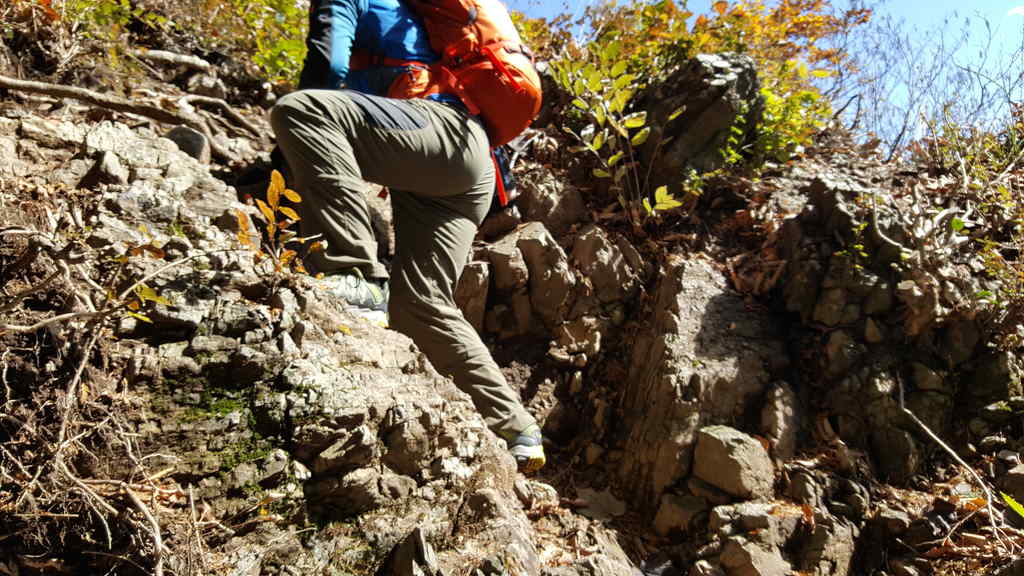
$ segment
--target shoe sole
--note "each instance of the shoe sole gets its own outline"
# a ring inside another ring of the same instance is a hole
[[[544,467],[546,463],[546,458],[542,455],[541,457],[522,460],[517,460],[518,469],[521,473],[528,474],[534,473]]]
[[[543,467],[546,463],[546,459],[542,445],[531,446],[517,445],[510,448],[510,452],[516,460],[519,471],[526,473],[531,473],[536,471]]]

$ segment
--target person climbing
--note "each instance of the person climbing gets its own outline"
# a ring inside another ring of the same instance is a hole
[[[496,170],[485,125],[457,95],[440,84],[427,97],[411,99],[389,98],[396,83],[432,83],[430,64],[438,60],[421,19],[403,0],[311,0],[306,56],[298,90],[281,98],[271,112],[271,124],[293,182],[303,199],[299,206],[303,236],[322,234],[326,249],[308,255],[307,268],[324,275],[320,282],[333,293],[370,316],[385,317],[392,328],[410,337],[440,373],[451,376],[456,386],[468,394],[490,429],[504,439],[522,471],[532,472],[546,464],[540,428],[508,384],[486,346],[454,302],[454,287],[468,258],[475,232],[489,210],[496,185]],[[389,188],[394,217],[395,253],[390,273],[379,260],[364,191],[364,180]]]

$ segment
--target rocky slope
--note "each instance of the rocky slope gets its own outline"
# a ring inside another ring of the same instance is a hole
[[[560,149],[556,130],[537,130],[518,168],[520,195],[515,207],[488,220],[458,289],[463,311],[486,337],[550,440],[551,465],[536,478],[524,478],[464,396],[436,374],[405,337],[356,319],[305,275],[279,270],[242,241],[262,224],[245,195],[263,193],[262,186],[235,186],[239,165],[210,165],[196,133],[66,100],[10,93],[0,103],[0,261],[4,397],[0,417],[0,573],[84,572],[206,574],[658,575],[923,574],[946,567],[936,557],[996,567],[1021,540],[1010,516],[979,503],[981,487],[928,437],[915,415],[1007,491],[1024,501],[1019,412],[1024,406],[1015,354],[988,348],[991,327],[973,296],[990,288],[969,247],[944,228],[923,234],[916,225],[954,203],[911,191],[944,183],[919,172],[882,164],[839,137],[757,180],[723,178],[713,181],[692,213],[665,217],[658,232],[642,240],[627,234],[574,175],[580,162]],[[686,116],[667,127],[692,135],[673,161],[708,160],[753,91],[744,59],[700,59],[675,80],[694,94]],[[215,144],[247,162],[266,152],[266,143],[224,130]],[[387,204],[374,200],[385,256],[389,246]],[[262,110],[253,108],[248,119],[267,132]]]

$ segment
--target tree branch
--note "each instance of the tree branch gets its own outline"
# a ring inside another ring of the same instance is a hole
[[[211,72],[212,66],[210,63],[196,56],[179,54],[171,52],[159,50],[135,50],[131,54],[138,58],[163,63],[175,65],[183,65],[204,72]]]
[[[63,85],[21,80],[0,75],[0,87],[16,91],[41,94],[62,98],[71,98],[118,112],[134,114],[172,125],[186,125],[197,129],[207,137],[213,154],[221,160],[229,161],[234,157],[214,140],[206,122],[194,114],[172,112],[151,103],[140,103],[118,96],[100,93],[85,89]]]

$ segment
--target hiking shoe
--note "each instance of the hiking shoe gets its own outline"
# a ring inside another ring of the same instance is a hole
[[[540,427],[534,423],[510,440],[506,439],[509,451],[516,460],[519,470],[524,473],[532,473],[545,466],[546,460],[543,448],[543,439]]]
[[[354,314],[377,323],[387,324],[387,310],[389,293],[387,280],[365,279],[359,271],[332,274],[321,279],[322,286],[330,293],[345,300],[353,309]]]

